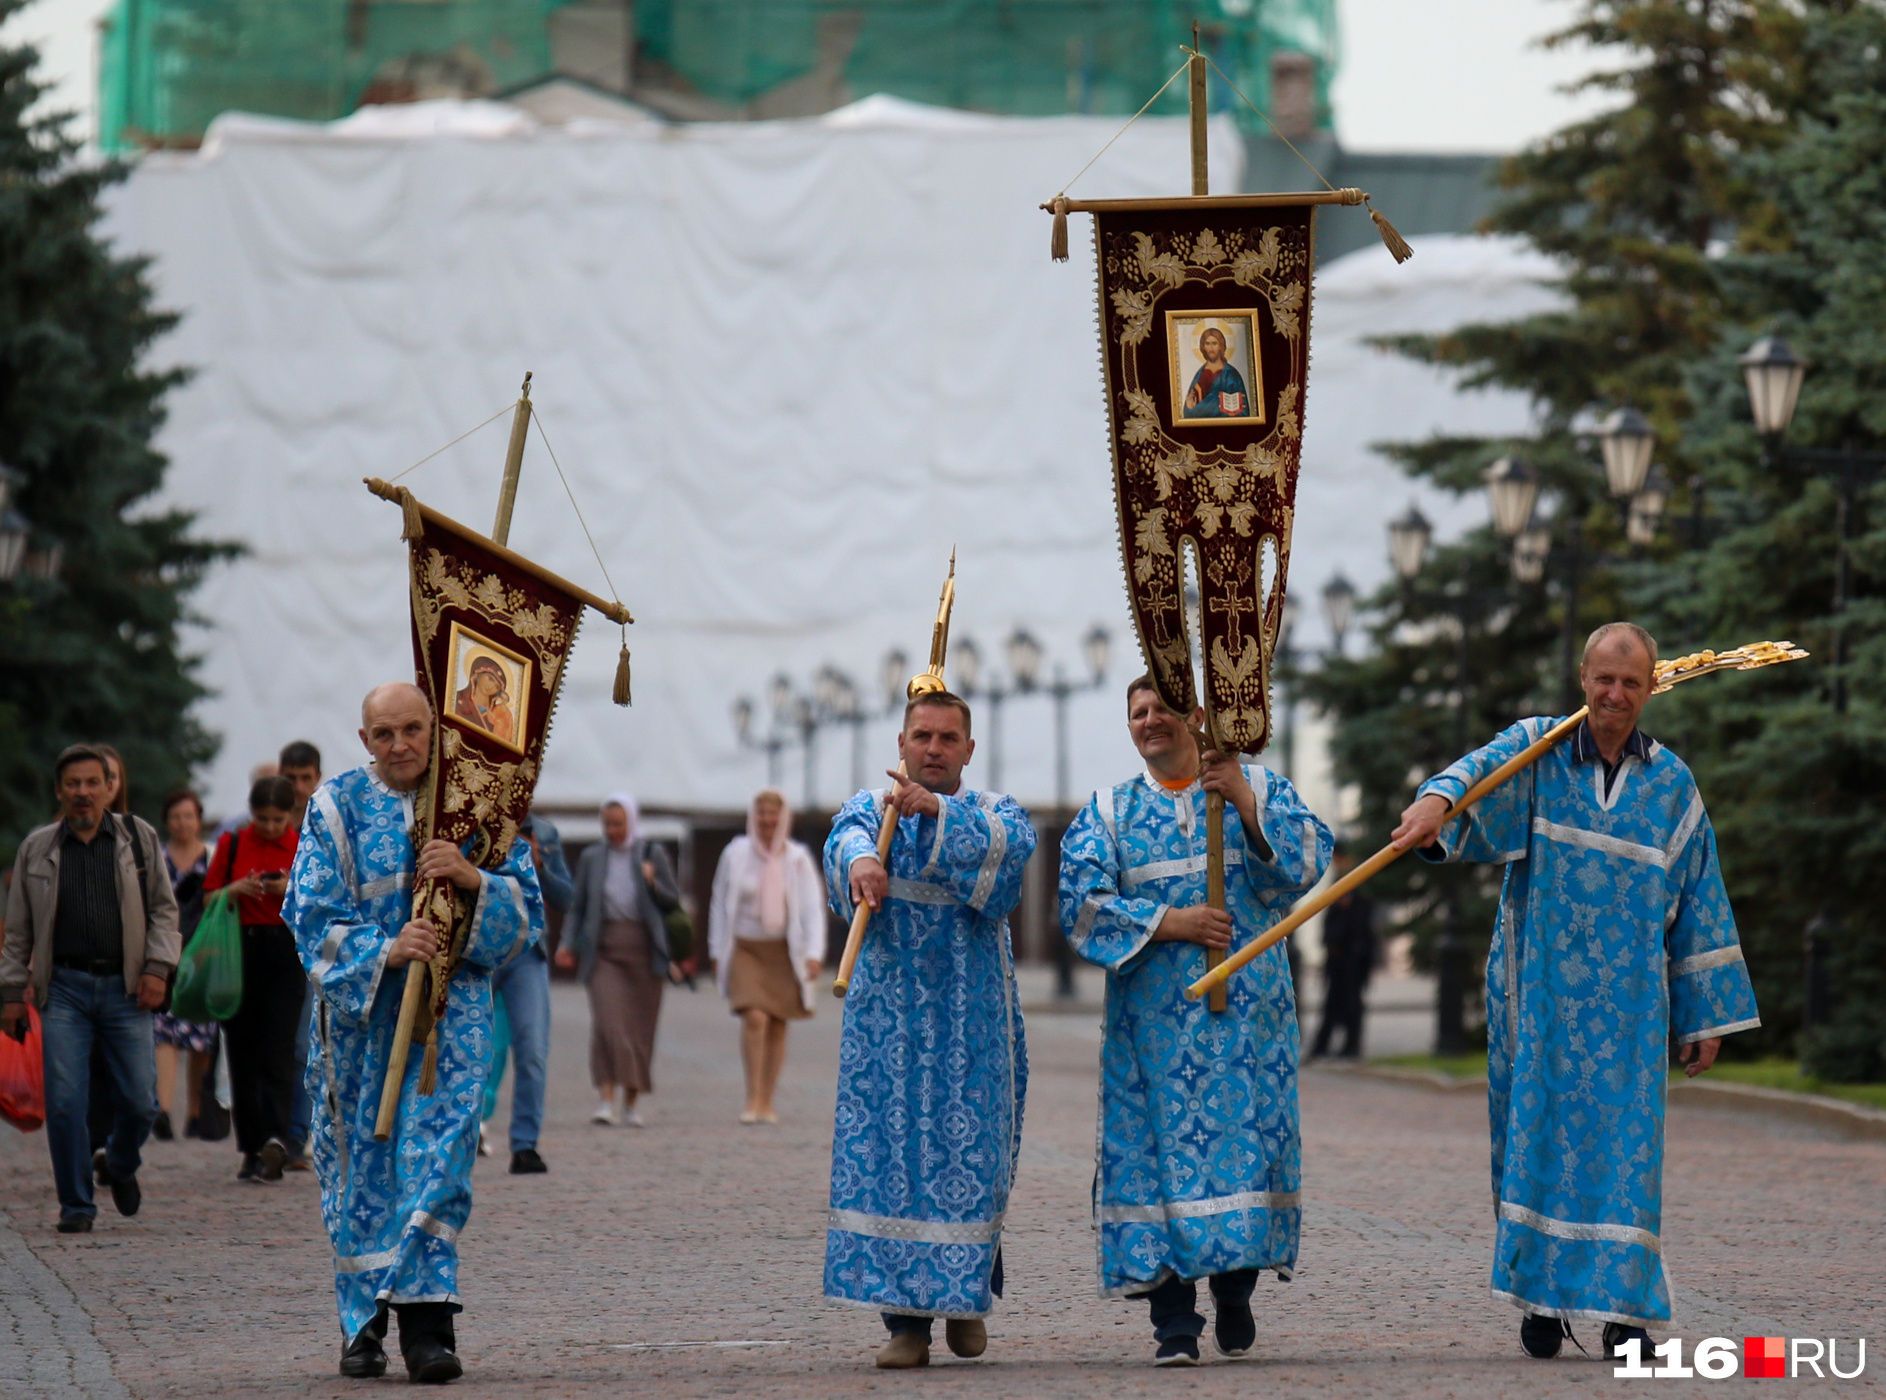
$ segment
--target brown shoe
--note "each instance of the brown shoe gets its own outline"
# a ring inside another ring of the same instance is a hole
[[[951,1353],[960,1358],[973,1358],[981,1356],[987,1348],[987,1334],[984,1322],[980,1319],[948,1319],[946,1323],[946,1342]]]
[[[930,1348],[929,1341],[919,1332],[905,1332],[894,1335],[877,1354],[876,1367],[883,1369],[907,1369],[928,1366]]]

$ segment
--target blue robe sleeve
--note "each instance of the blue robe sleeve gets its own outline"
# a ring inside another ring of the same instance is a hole
[[[1036,845],[1036,833],[1023,808],[1007,795],[982,794],[951,797],[939,795],[939,815],[918,818],[918,849],[928,849],[926,864],[918,878],[938,884],[976,913],[994,921],[1005,918],[1019,902],[1024,869]]]
[[[310,803],[292,867],[283,912],[284,922],[293,930],[300,960],[331,1012],[362,1023],[370,1019],[375,997],[384,974],[386,955],[392,936],[361,909],[343,872],[339,843],[349,841],[348,833],[331,831],[321,803]]]
[[[1673,846],[1679,846],[1668,869],[1674,907],[1666,914],[1670,991],[1670,1025],[1679,1044],[1688,1044],[1760,1026],[1755,997],[1720,870],[1713,832],[1699,795],[1695,793]]]
[[[1442,827],[1438,837],[1439,852],[1431,848],[1416,853],[1428,861],[1504,863],[1524,859],[1529,848],[1533,799],[1533,769],[1528,767],[1481,799],[1471,810]],[[1470,753],[1421,785],[1416,796],[1440,795],[1455,803],[1476,783],[1522,751],[1543,734],[1550,723],[1524,719],[1505,730],[1489,744]]]
[[[474,899],[471,919],[461,957],[464,962],[494,972],[539,940],[544,924],[544,901],[527,841],[516,839],[506,860],[497,870],[480,870],[480,887]]]
[[[1246,836],[1246,856],[1242,867],[1252,888],[1261,894],[1293,895],[1313,887],[1324,873],[1333,855],[1334,837],[1327,825],[1306,807],[1293,784],[1284,777],[1259,769],[1268,785],[1263,791],[1253,784],[1258,803],[1259,825],[1273,855],[1267,862]],[[1246,768],[1247,779],[1255,776],[1252,769]]]
[[[823,852],[825,878],[830,906],[839,917],[849,922],[855,912],[850,891],[849,871],[855,860],[866,855],[876,858],[876,845],[882,810],[879,793],[864,791],[853,797],[836,815]]]
[[[1063,835],[1058,894],[1058,909],[1061,926],[1075,952],[1086,961],[1118,974],[1150,944],[1169,906],[1155,900],[1123,896],[1118,887],[1121,864],[1116,835],[1102,815],[1098,804],[1113,801],[1113,791],[1103,789],[1082,808]]]

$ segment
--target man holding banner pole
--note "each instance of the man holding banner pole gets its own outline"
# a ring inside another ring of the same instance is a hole
[[[890,788],[858,793],[837,814],[823,856],[834,910],[849,921],[860,903],[875,911],[847,984],[838,1076],[824,1288],[828,1299],[880,1312],[891,1335],[875,1363],[885,1369],[927,1366],[934,1318],[945,1318],[948,1349],[958,1357],[978,1357],[986,1347],[985,1317],[1003,1290],[1002,1233],[1020,1142],[1028,1064],[1008,926],[1037,837],[1025,811],[1009,796],[971,790],[961,776],[974,750],[968,704],[944,689],[912,694],[898,743],[905,773]],[[879,826],[887,811],[893,818],[887,857],[879,860]]]
[[[481,1101],[493,1054],[492,973],[540,940],[544,907],[528,843],[516,838],[502,864],[480,870],[451,841],[433,840],[413,851],[414,807],[434,760],[435,715],[425,692],[409,683],[376,687],[363,701],[361,737],[374,761],[323,783],[311,800],[284,910],[315,992],[314,1045],[308,1063],[308,1088],[315,1103],[313,1157],[321,1188],[322,1214],[335,1252],[335,1287],[344,1339],[341,1375],[368,1379],[385,1373],[389,1311],[399,1319],[401,1352],[412,1381],[438,1383],[459,1377],[454,1318],[460,1311],[456,1241],[468,1219]],[[399,1109],[389,1140],[375,1140],[407,968],[431,961],[454,932],[413,913],[414,881],[448,881],[468,915],[437,1030],[436,1091],[422,1095],[417,1056],[398,1085]]]
[[[1233,983],[1223,1012],[1185,996],[1186,983],[1206,970],[1206,950],[1244,947],[1284,915],[1296,897],[1316,884],[1330,860],[1334,838],[1283,777],[1214,751],[1201,753],[1193,734],[1205,717],[1196,710],[1190,722],[1166,706],[1147,675],[1127,688],[1129,734],[1146,764],[1144,774],[1096,794],[1071,823],[1062,844],[1059,901],[1061,923],[1078,955],[1107,971],[1095,1203],[1101,1296],[1148,1299],[1160,1366],[1195,1366],[1205,1319],[1196,1311],[1196,1280],[1207,1279],[1216,1307],[1216,1348],[1229,1358],[1245,1354],[1257,1339],[1250,1300],[1261,1269],[1288,1280],[1296,1263],[1300,1225],[1301,1148],[1297,1096],[1299,1026],[1285,950],[1275,946],[1252,964],[1252,976]],[[1207,797],[1224,797],[1225,909],[1207,904]]]
[[[1663,1263],[1661,1205],[1665,1088],[1671,1034],[1691,1077],[1712,1066],[1723,1036],[1760,1024],[1703,801],[1687,765],[1636,727],[1652,690],[1657,644],[1643,628],[1618,621],[1596,629],[1586,644],[1580,675],[1590,712],[1576,733],[1450,822],[1445,815],[1473,786],[1541,738],[1554,722],[1527,718],[1423,784],[1394,834],[1394,847],[1437,861],[1477,861],[1507,866],[1487,969],[1488,1085],[1497,1232],[1491,1289],[1522,1310],[1521,1348],[1537,1360],[1556,1356],[1573,1320],[1602,1322],[1606,1357],[1632,1338],[1648,1352],[1647,1325],[1671,1320],[1671,1291]]]

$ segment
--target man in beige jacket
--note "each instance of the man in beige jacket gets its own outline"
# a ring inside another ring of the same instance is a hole
[[[27,997],[41,1010],[48,1140],[61,1212],[60,1233],[89,1232],[96,1214],[92,1181],[109,1186],[120,1215],[135,1215],[142,1200],[136,1176],[141,1149],[155,1117],[152,1012],[161,1006],[180,955],[178,911],[155,830],[141,819],[108,812],[106,762],[97,750],[81,745],[65,749],[54,766],[60,819],[27,835],[16,856],[0,953],[0,1032],[24,1035]],[[109,1144],[88,1161],[89,1065],[94,1039],[103,1045],[112,1081],[115,1121]]]

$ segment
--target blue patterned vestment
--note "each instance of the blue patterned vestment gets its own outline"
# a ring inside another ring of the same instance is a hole
[[[1497,1232],[1491,1289],[1528,1313],[1639,1326],[1672,1318],[1660,1235],[1665,1096],[1670,1032],[1684,1045],[1750,1028],[1760,1023],[1703,802],[1687,765],[1659,744],[1648,743],[1646,760],[1626,755],[1607,799],[1601,762],[1577,763],[1567,740],[1442,829],[1440,857],[1507,865],[1487,971],[1489,1106]],[[1420,792],[1459,800],[1467,788],[1543,735],[1555,721],[1531,717],[1422,785]]]
[[[1290,1278],[1299,1251],[1301,1157],[1297,1083],[1299,1032],[1286,950],[1275,945],[1229,981],[1226,1012],[1186,998],[1183,988],[1206,971],[1206,950],[1196,943],[1152,941],[1167,911],[1206,903],[1206,793],[1197,781],[1175,794],[1149,774],[1096,793],[1074,820],[1063,839],[1059,891],[1061,924],[1078,955],[1107,970],[1095,1211],[1101,1296],[1142,1294],[1170,1276],[1191,1280],[1236,1270],[1268,1268]],[[1262,935],[1320,878],[1332,855],[1333,837],[1284,777],[1247,766],[1271,860],[1252,850],[1235,807],[1225,811],[1226,895],[1235,951]]]
[[[844,1002],[824,1291],[833,1300],[895,1314],[965,1318],[984,1316],[992,1307],[992,1280],[1020,1142],[1028,1063],[1006,919],[1020,897],[1022,874],[1037,840],[1027,815],[1010,797],[965,789],[940,799],[939,817],[901,817],[889,856],[889,896],[872,919]],[[886,794],[881,790],[857,794],[837,815],[823,855],[832,908],[850,921],[850,866],[861,856],[873,855]]]
[[[481,1101],[494,1050],[490,973],[540,939],[543,903],[527,841],[518,840],[500,870],[484,871],[460,968],[449,984],[447,1008],[439,1026],[436,1088],[429,1098],[416,1096],[424,1046],[416,1043],[409,1058],[395,1128],[388,1143],[376,1143],[373,1134],[407,973],[386,968],[387,948],[411,916],[413,795],[392,791],[366,766],[324,782],[310,802],[283,912],[314,987],[314,1040],[308,1057],[307,1090],[315,1107],[312,1155],[320,1181],[323,1218],[335,1252],[336,1293],[343,1334],[350,1341],[384,1303],[458,1302],[456,1240],[468,1218]]]

